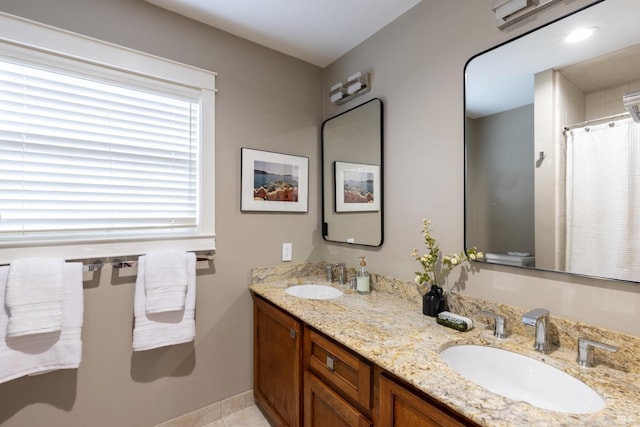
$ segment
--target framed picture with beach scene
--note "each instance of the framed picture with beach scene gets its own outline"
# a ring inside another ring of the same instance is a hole
[[[304,157],[245,148],[241,148],[241,211],[270,211],[293,212],[308,212],[308,158]]]
[[[335,182],[335,191],[336,199],[335,208],[336,212],[365,212],[369,211],[374,212],[380,210],[380,168],[378,165],[371,165],[336,161],[334,162]]]

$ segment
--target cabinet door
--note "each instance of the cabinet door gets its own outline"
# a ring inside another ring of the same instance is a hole
[[[380,375],[379,387],[380,387],[379,427],[423,427],[444,426],[448,427],[469,426],[475,426],[476,424],[465,419],[452,411],[448,412],[440,405],[433,403],[393,380],[384,375]]]
[[[254,394],[258,403],[274,426],[300,427],[301,423],[300,403],[301,399],[301,350],[300,322],[291,316],[262,299],[254,296]]]
[[[314,375],[306,370],[304,380],[304,427],[371,427],[372,423],[346,401]]]

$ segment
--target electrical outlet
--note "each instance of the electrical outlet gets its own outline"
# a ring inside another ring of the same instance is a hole
[[[282,246],[282,261],[292,261],[292,243],[283,243]]]

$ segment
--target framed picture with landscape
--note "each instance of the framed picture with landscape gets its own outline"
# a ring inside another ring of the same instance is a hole
[[[355,212],[380,211],[380,167],[377,165],[372,165],[334,161],[335,183],[335,189],[336,201],[335,206],[336,212]]]
[[[294,212],[308,212],[308,158],[246,148],[241,148],[241,211],[271,211]]]

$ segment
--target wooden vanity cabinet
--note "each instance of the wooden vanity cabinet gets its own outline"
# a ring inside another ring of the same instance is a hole
[[[297,319],[258,296],[254,295],[254,394],[256,401],[272,424],[278,427],[282,426],[297,427],[301,426],[302,365],[301,357],[302,351],[301,322]]]
[[[273,426],[306,427],[382,427],[479,426],[431,397],[407,384],[363,358],[356,353],[303,323],[299,320],[254,293],[254,394],[257,403]]]
[[[304,376],[304,427],[336,427],[340,426],[361,427],[368,427],[372,425],[371,419],[372,405],[372,365],[352,351],[310,328],[305,326],[303,331]]]
[[[445,405],[433,399],[421,392],[401,382],[385,373],[381,373],[378,377],[379,381],[379,412],[376,426],[381,427],[459,427],[480,426],[474,422],[453,411]]]

